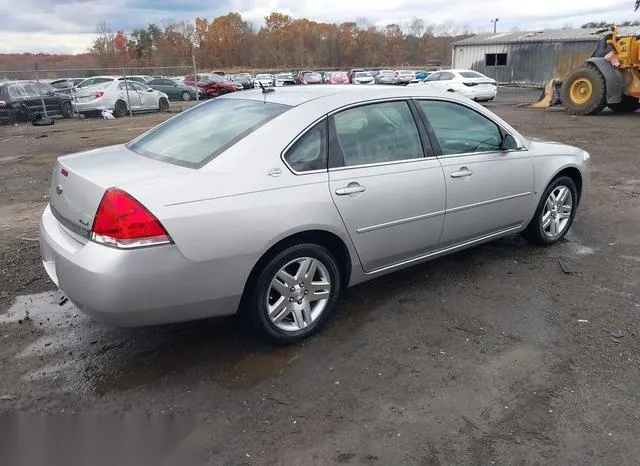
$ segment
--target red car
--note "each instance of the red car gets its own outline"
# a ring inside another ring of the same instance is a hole
[[[198,74],[197,76],[198,86],[204,89],[209,97],[214,97],[236,91],[238,88],[236,84],[226,80],[222,77],[216,74]],[[188,86],[194,86],[196,80],[192,74],[184,78],[184,84]]]
[[[318,72],[314,72],[306,71],[299,74],[297,78],[298,84],[322,84],[322,75]]]
[[[347,72],[339,71],[335,72],[333,72],[329,73],[329,77],[327,83],[330,84],[349,84],[350,82]]]

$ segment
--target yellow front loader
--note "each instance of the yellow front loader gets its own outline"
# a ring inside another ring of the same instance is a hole
[[[595,115],[607,107],[616,112],[632,112],[640,108],[640,37],[619,35],[617,28],[612,27],[602,39],[594,54],[580,67],[571,71],[562,81],[555,79],[548,83],[542,98],[534,107],[543,108],[561,103],[569,113],[580,115]]]

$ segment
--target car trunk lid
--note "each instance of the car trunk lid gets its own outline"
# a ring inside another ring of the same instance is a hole
[[[60,223],[75,235],[76,239],[85,242],[89,239],[94,217],[106,189],[112,187],[121,187],[130,183],[160,177],[171,176],[191,170],[151,159],[130,151],[124,145],[119,145],[66,156],[59,158],[54,168],[51,180],[51,196],[50,203],[52,211]]]

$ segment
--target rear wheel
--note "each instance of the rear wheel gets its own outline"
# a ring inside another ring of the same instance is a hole
[[[121,100],[119,100],[115,102],[113,114],[116,118],[126,116],[128,112],[127,106],[125,102]]]
[[[564,81],[561,90],[561,98],[564,106],[567,111],[573,114],[580,115],[593,115],[601,112],[606,106],[606,83],[602,73],[593,65],[587,64],[570,72]]]
[[[543,195],[533,218],[522,235],[529,242],[540,245],[552,245],[564,237],[570,228],[574,219],[578,202],[578,195],[576,185],[571,178],[564,176],[556,179],[548,186]]]
[[[159,104],[158,111],[161,112],[166,112],[168,111],[170,107],[169,102],[166,98],[163,97],[159,99]]]
[[[183,101],[187,101],[191,100],[192,97],[190,92],[186,91],[183,91],[181,95]]]
[[[264,266],[252,286],[252,290],[246,311],[255,329],[262,338],[277,344],[292,344],[307,338],[320,329],[336,306],[341,290],[341,280],[340,271],[337,261],[326,248],[315,244],[302,244],[287,248],[274,256]]]
[[[611,110],[618,113],[630,113],[634,112],[640,108],[640,103],[638,99],[634,97],[626,95],[623,95],[620,103],[612,104],[608,105]]]
[[[220,90],[218,95],[221,96],[229,93],[230,92],[226,89],[222,89]]]

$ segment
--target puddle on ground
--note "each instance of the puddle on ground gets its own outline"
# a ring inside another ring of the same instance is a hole
[[[0,315],[0,325],[20,323],[40,330],[35,340],[26,345],[15,357],[24,371],[23,381],[54,381],[64,391],[89,392],[99,396],[153,384],[194,384],[204,379],[210,379],[228,389],[244,389],[279,375],[303,353],[304,346],[273,348],[261,343],[234,318],[213,319],[165,326],[134,329],[123,329],[106,327],[82,313],[58,291],[18,297],[6,314]]]

